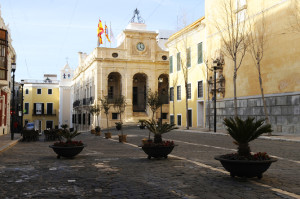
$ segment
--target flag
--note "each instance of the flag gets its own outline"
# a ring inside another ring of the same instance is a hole
[[[98,41],[98,46],[100,46],[100,44],[103,44],[103,40],[102,39],[101,34],[99,34]]]
[[[110,42],[111,42],[108,35],[108,29],[106,23],[105,25],[105,35],[109,43]]]
[[[110,38],[113,43],[115,39],[114,36],[111,26],[110,27]]]
[[[101,34],[103,34],[104,31],[103,28],[101,20],[99,18],[99,21],[97,31],[98,42],[98,46],[101,44],[103,44]]]

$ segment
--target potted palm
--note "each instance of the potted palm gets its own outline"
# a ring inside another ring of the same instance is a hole
[[[86,145],[81,142],[83,141],[72,141],[73,138],[79,135],[80,135],[80,133],[76,131],[75,132],[71,132],[67,129],[68,125],[66,124],[60,126],[63,128],[59,133],[61,137],[62,137],[67,141],[61,141],[54,143],[55,144],[48,146],[53,149],[56,154],[58,159],[62,156],[63,157],[71,158],[75,156],[81,152]]]
[[[111,132],[109,132],[108,126],[109,128],[108,119],[109,110],[111,106],[109,103],[109,101],[108,96],[104,96],[104,98],[101,98],[99,99],[101,103],[101,109],[103,109],[106,116],[107,126],[107,132],[105,132],[105,137],[106,139],[111,138]]]
[[[264,124],[264,119],[257,120],[255,123],[254,119],[256,118],[249,117],[245,120],[241,120],[238,116],[235,119],[231,118],[224,118],[224,124],[229,134],[234,140],[234,144],[238,145],[238,149],[237,153],[228,154],[216,156],[215,159],[220,161],[224,168],[229,172],[232,177],[236,176],[241,177],[255,177],[262,178],[262,173],[266,171],[270,167],[271,163],[277,161],[277,159],[270,157],[264,152],[260,152],[253,154],[250,149],[249,142],[258,138],[261,134],[273,132],[270,124]]]
[[[154,134],[154,142],[148,140],[148,142],[144,142],[142,146],[143,151],[148,155],[148,159],[151,159],[151,157],[160,158],[162,157],[167,158],[168,154],[171,153],[175,145],[173,141],[163,141],[162,138],[162,134],[169,132],[172,130],[177,129],[177,127],[175,127],[175,124],[161,123],[162,122],[157,123],[156,121],[152,119],[153,120],[145,120],[145,124],[148,130]]]
[[[127,105],[126,101],[125,96],[121,95],[114,100],[114,104],[113,105],[117,112],[120,116],[120,122],[117,122],[116,125],[117,130],[119,127],[121,131],[121,134],[117,136],[119,136],[119,142],[126,142],[127,135],[123,134],[123,130],[122,125],[123,125],[122,118],[122,114],[125,110],[126,105]]]

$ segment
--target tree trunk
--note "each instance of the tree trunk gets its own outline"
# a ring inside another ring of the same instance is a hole
[[[120,115],[121,129],[121,134],[123,137],[123,125],[121,116],[121,112],[120,111]]]
[[[237,94],[236,87],[236,81],[237,75],[236,62],[234,62],[234,73],[233,77],[234,91],[234,116],[236,117],[238,116],[237,111],[237,96],[236,92]]]
[[[264,96],[263,85],[261,75],[260,67],[260,63],[258,61],[257,66],[258,66],[259,80],[261,92],[264,109],[264,111],[265,115],[267,124],[270,124],[268,113],[266,105],[266,101]],[[272,135],[270,131],[268,134],[268,135]]]
[[[107,132],[109,132],[108,125],[108,114],[106,114],[107,124]]]
[[[185,83],[186,97],[186,127],[188,131],[189,129],[189,118],[190,120],[188,113],[188,94],[187,83]]]
[[[154,143],[162,143],[162,136],[159,134],[155,134],[154,139]]]
[[[250,150],[249,144],[247,143],[238,143],[238,155],[240,156],[244,156],[246,157],[251,155]]]

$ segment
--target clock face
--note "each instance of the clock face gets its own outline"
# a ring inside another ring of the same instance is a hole
[[[145,45],[143,43],[139,42],[137,45],[137,49],[140,51],[143,51],[145,49]]]

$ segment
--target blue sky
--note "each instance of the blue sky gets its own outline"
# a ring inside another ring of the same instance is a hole
[[[58,74],[67,61],[72,68],[76,68],[78,64],[78,51],[91,53],[97,45],[97,27],[99,18],[108,25],[111,24],[112,30],[115,37],[123,30],[125,29],[133,15],[134,8],[138,8],[141,16],[146,22],[148,30],[157,30],[162,29],[175,30],[182,26],[183,17],[188,25],[204,15],[204,0],[100,0],[0,0],[1,10],[1,15],[5,22],[10,27],[13,44],[17,54],[17,60],[16,81],[23,79],[42,79],[44,74]],[[117,47],[113,44],[112,47]]]

